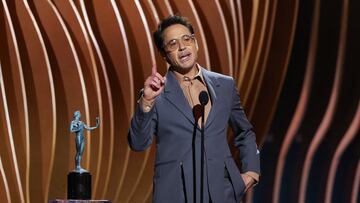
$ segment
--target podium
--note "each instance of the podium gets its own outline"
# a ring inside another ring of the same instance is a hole
[[[49,200],[49,202],[47,203],[111,203],[111,201],[107,200],[63,200],[58,199],[54,200]]]

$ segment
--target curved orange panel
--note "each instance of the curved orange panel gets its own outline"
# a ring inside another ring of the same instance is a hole
[[[1,107],[0,110],[0,126],[1,140],[0,144],[5,143],[4,139],[8,132],[9,131],[7,126],[9,126],[8,115],[7,105],[5,92],[4,87],[2,70],[1,66],[1,62],[0,64],[0,93],[1,91],[0,102]],[[1,146],[0,151],[0,162],[1,184],[0,200],[4,202],[11,202],[12,196],[11,198],[12,193],[10,191],[10,187],[11,187],[12,190],[14,186],[9,187],[9,183],[8,179],[10,179],[11,181],[14,177],[9,175],[8,174],[9,178],[7,178],[5,171],[6,170],[2,162],[2,156],[8,156],[6,146]],[[18,199],[18,196],[14,198]],[[5,159],[8,160],[8,158]]]
[[[127,39],[129,43],[129,49],[131,52],[131,59],[133,67],[138,67],[133,69],[134,87],[134,95],[139,94],[137,93],[143,86],[143,82],[151,73],[151,67],[155,60],[155,50],[151,38],[151,34],[146,19],[139,2],[137,1],[130,3],[122,1],[117,1],[120,13],[124,22]],[[130,152],[128,165],[126,165],[127,169],[124,181],[124,183],[132,182],[132,185],[122,185],[121,189],[113,201],[128,202],[140,182],[142,176],[148,159],[151,148],[144,153],[140,153]]]
[[[11,198],[9,188],[8,183],[4,170],[1,158],[1,155],[0,158],[0,175],[1,173],[0,182],[0,201],[3,202],[11,202]]]
[[[294,115],[292,119],[289,127],[286,132],[284,140],[282,144],[275,173],[274,185],[272,202],[279,202],[280,196],[280,189],[285,162],[291,143],[293,142],[303,118],[307,107],[310,90],[311,86],[315,60],[316,52],[316,48],[318,37],[317,35],[318,31],[320,3],[318,0],[314,2],[314,11],[312,24],[311,31],[311,36],[309,49],[309,53],[307,61],[306,71],[301,93]]]
[[[28,176],[29,180],[29,185],[33,185],[41,182],[42,194],[35,192],[40,190],[33,187],[29,187],[29,193],[30,197],[29,201],[39,202],[47,199],[47,191],[49,187],[49,178],[51,171],[53,156],[53,150],[55,142],[55,120],[56,112],[54,102],[55,102],[54,91],[52,84],[51,71],[49,65],[49,60],[46,54],[44,45],[38,28],[26,1],[16,1],[9,4],[14,12],[15,27],[18,39],[20,49],[20,53],[23,64],[24,78],[26,86],[26,91],[28,95],[28,110],[31,116],[29,120],[30,127],[30,150],[29,154],[31,162]],[[44,151],[50,153],[43,153]]]
[[[114,115],[114,122],[120,124],[119,128],[120,134],[125,134],[125,121],[130,113],[131,112],[121,111],[121,108],[131,109],[132,105],[131,99],[132,93],[131,88],[124,88],[124,84],[131,85],[131,72],[129,58],[127,51],[127,47],[126,40],[116,40],[120,36],[125,36],[122,32],[122,22],[117,11],[114,1],[108,2],[99,2],[86,3],[88,16],[102,17],[96,18],[90,18],[94,35],[99,41],[99,45],[106,69],[106,73],[109,80],[109,89],[111,93],[113,102],[118,104],[111,107]],[[111,155],[105,158],[109,168],[101,182],[97,192],[95,195],[99,198],[106,196],[115,197],[117,189],[124,173],[124,165],[128,153],[127,151],[127,146],[119,140],[122,137],[115,136],[114,131],[104,139],[105,153]],[[120,70],[115,68],[121,66],[126,66]],[[117,176],[121,174],[120,178],[112,178],[113,176]],[[119,76],[123,76],[123,80],[118,80]],[[109,188],[109,185],[117,185]]]
[[[259,93],[264,78],[266,67],[265,66],[268,56],[272,40],[273,40],[273,32],[275,21],[275,16],[277,12],[277,2],[276,0],[272,2],[266,1],[264,11],[261,28],[260,30],[261,32],[259,37],[258,48],[256,48],[257,52],[254,57],[255,61],[248,67],[252,67],[253,70],[250,76],[249,80],[249,84],[247,89],[243,95],[243,103],[247,108],[247,116],[251,119],[254,112],[254,107],[255,109],[256,104],[255,100]]]
[[[360,188],[360,162],[359,160],[357,167],[356,173],[354,179],[353,185],[352,188],[351,199],[351,203],[355,203],[358,202],[358,201],[360,197],[359,192],[358,192]]]
[[[160,19],[163,19],[169,16],[169,15],[173,15],[176,14],[171,7],[169,0],[154,0],[153,3],[155,7],[158,12]]]
[[[236,3],[236,9],[238,22],[239,30],[239,60],[238,64],[236,63],[235,62],[236,68],[235,66],[236,70],[234,72],[234,78],[237,80],[235,81],[239,81],[240,77],[240,70],[241,62],[244,58],[245,52],[245,36],[244,17],[244,13],[242,8],[242,4],[240,0],[237,0]],[[236,83],[239,84],[241,83]],[[237,87],[239,87],[238,85]]]
[[[249,4],[251,4],[251,11],[249,14],[250,18],[248,22],[249,26],[247,40],[245,40],[245,45],[244,56],[241,61],[238,79],[237,84],[237,86],[242,94],[244,94],[247,87],[247,83],[250,75],[252,71],[251,72],[251,68],[245,68],[250,66],[247,65],[251,59],[250,56],[253,51],[254,53],[253,46],[253,45],[256,41],[255,35],[257,34],[256,30],[259,29],[257,25],[258,21],[259,21],[258,18],[260,18],[259,13],[261,14],[260,9],[260,5],[258,1],[254,1]],[[249,8],[244,7],[243,11],[244,11]]]
[[[342,155],[346,149],[348,145],[352,142],[360,128],[359,124],[360,122],[360,104],[359,102],[358,107],[355,116],[348,129],[343,137],[340,142],[338,147],[337,147],[330,166],[329,173],[327,180],[325,196],[325,203],[330,203],[332,197],[335,180],[336,172],[338,165]],[[353,194],[358,193],[355,191],[358,191],[359,187],[359,182],[360,178],[355,178],[354,181],[354,190]],[[355,199],[351,202],[356,202],[356,198],[358,198],[359,197],[355,197]],[[359,176],[360,172],[358,172],[355,176]]]
[[[237,76],[238,69],[240,61],[240,56],[239,49],[240,45],[239,40],[239,32],[238,23],[237,12],[235,6],[235,2],[233,1],[218,1],[223,11],[224,19],[225,17],[225,22],[229,31],[229,35],[231,48],[233,54],[232,55],[233,65],[232,70],[233,68],[233,77]]]
[[[75,145],[73,140],[73,136],[69,131],[69,124],[72,118],[74,110],[80,110],[83,115],[83,119],[86,123],[90,123],[88,105],[86,93],[86,89],[82,72],[80,69],[80,63],[69,33],[61,17],[53,3],[42,1],[37,1],[30,4],[36,19],[39,23],[42,35],[44,39],[49,57],[52,70],[54,77],[54,84],[56,96],[56,107],[58,111],[57,118],[57,129],[56,146],[54,158],[55,158],[49,193],[49,198],[60,198],[65,196],[65,192],[62,188],[66,188],[66,173],[74,168]],[[83,165],[87,166],[89,162],[89,153],[85,153]],[[87,133],[87,141],[89,145],[89,137]],[[85,148],[89,148],[88,144]]]
[[[90,52],[94,52],[94,56],[98,70],[98,75],[95,74],[95,76],[99,81],[102,91],[101,99],[102,107],[99,108],[103,110],[100,113],[101,119],[100,134],[107,135],[102,138],[103,143],[99,143],[100,146],[107,146],[102,148],[101,152],[104,158],[104,162],[107,162],[107,168],[105,181],[100,181],[104,184],[103,193],[99,196],[104,197],[104,193],[106,192],[109,183],[110,175],[112,168],[113,149],[114,143],[114,122],[113,97],[111,91],[109,78],[106,70],[104,58],[101,52],[99,44],[97,40],[90,22],[89,16],[84,1],[79,1],[79,9],[81,9],[84,23],[86,26],[88,35],[91,40],[86,37],[89,49],[90,50],[94,50]],[[95,194],[94,196],[97,196],[98,188],[94,188]],[[108,125],[103,125],[106,123]],[[74,9],[75,10],[74,6],[72,6]]]
[[[13,201],[24,202],[23,191],[21,185],[19,170],[16,154],[14,147],[14,141],[13,137],[12,124],[10,120],[9,110],[8,105],[4,82],[3,81],[4,78],[2,69],[0,69],[0,77],[1,105],[2,109],[1,114],[1,130],[2,128],[0,139],[1,139],[0,146],[0,152],[4,161],[1,168],[2,173],[5,178],[4,179],[5,188],[8,188],[5,192],[11,196],[9,199]],[[8,182],[11,184],[6,184]]]
[[[152,191],[153,170],[153,166],[155,158],[155,140],[145,156],[144,161],[144,166],[141,170],[141,178],[139,175],[139,183],[135,189],[128,196],[127,202],[143,202],[147,199],[147,195],[148,191]],[[158,16],[154,6],[150,2],[146,3],[139,1],[135,1],[137,8],[142,15],[141,15],[144,26],[148,27],[150,35],[148,35],[149,43],[152,44],[152,35],[151,31],[156,29],[158,21],[155,20],[159,17]],[[158,72],[163,75],[167,69],[167,63],[163,59],[160,53],[156,50],[155,56]],[[157,48],[151,47],[155,50]],[[148,11],[149,7],[151,11]],[[137,195],[142,194],[144,195]]]
[[[0,60],[2,64],[2,75],[6,75],[9,77],[2,77],[2,88],[4,104],[4,108],[6,108],[6,115],[8,134],[6,144],[8,144],[9,150],[9,154],[12,158],[8,164],[5,161],[4,166],[8,165],[13,170],[16,181],[14,183],[17,188],[17,196],[19,197],[19,201],[23,202],[28,199],[28,182],[29,164],[30,160],[29,155],[29,133],[28,112],[24,80],[17,41],[13,24],[7,3],[5,0],[2,1],[1,13],[3,24],[3,30],[6,30],[0,35],[1,45],[5,48],[0,51]],[[10,123],[9,119],[12,119],[13,122]]]
[[[52,129],[51,136],[46,133],[41,137],[44,137],[42,146],[44,149],[44,151],[48,151],[51,153],[43,153],[43,157],[42,160],[44,164],[43,166],[44,186],[43,184],[44,194],[44,199],[47,200],[48,198],[50,186],[51,176],[53,170],[56,141],[56,132],[57,130],[56,125],[57,121],[56,116],[56,104],[54,82],[53,76],[50,65],[49,57],[47,53],[44,40],[41,34],[40,28],[36,21],[35,17],[30,8],[28,1],[24,0],[22,5],[25,7],[28,14],[31,19],[32,24],[34,29],[36,33],[37,39],[31,39],[32,42],[38,41],[40,47],[38,48],[40,53],[37,54],[35,59],[41,55],[42,52],[45,61],[40,60],[36,60],[36,62],[41,64],[36,64],[37,69],[40,70],[43,66],[47,67],[43,71],[47,73],[47,76],[49,81],[48,88],[50,89],[51,99],[51,107],[47,107],[52,110],[44,110],[39,113],[43,115],[48,115],[51,111],[52,117],[48,120],[52,120],[51,125],[43,121],[48,119],[42,119],[40,123],[41,127],[43,133],[44,129]],[[37,51],[32,50],[31,54],[32,53],[37,53]],[[42,91],[43,96],[48,94]],[[28,26],[31,24],[25,24]],[[33,36],[30,33],[29,36]],[[47,160],[49,162],[47,165]]]
[[[269,29],[271,40],[264,48],[265,49],[263,59],[258,77],[253,85],[254,87],[249,97],[253,97],[252,104],[249,110],[249,116],[253,122],[257,124],[256,130],[258,135],[257,137],[257,141],[261,146],[264,142],[266,137],[264,136],[268,131],[273,119],[273,117],[277,108],[277,104],[283,87],[293,47],[298,17],[299,5],[299,0],[294,1],[288,1],[288,4],[281,6],[287,9],[280,9],[274,8],[280,6],[277,2],[273,4],[271,21],[268,23],[272,24]],[[283,29],[283,34],[276,36],[274,34],[274,30],[279,29],[284,26],[282,20],[274,17],[284,12],[281,16],[289,20],[285,23],[289,26]],[[271,52],[275,49],[282,49],[281,54]],[[267,108],[263,109],[263,101],[267,101]],[[285,13],[290,16],[285,17]]]
[[[54,2],[67,25],[70,34],[73,40],[79,59],[84,76],[84,80],[87,88],[86,89],[88,97],[89,107],[89,114],[90,120],[95,126],[95,117],[98,116],[102,118],[100,122],[104,122],[103,105],[101,94],[100,84],[95,58],[85,26],[76,7],[72,1],[54,1]],[[99,127],[101,128],[91,133],[92,143],[87,149],[87,153],[91,153],[91,157],[89,169],[94,176],[93,189],[95,197],[99,182],[99,178],[106,175],[107,168],[102,165],[102,160],[107,158],[109,153],[107,153],[103,158],[103,152],[104,144],[103,146],[104,133],[103,135],[104,127]],[[103,185],[99,187],[103,189]]]
[[[262,56],[262,52],[267,50],[266,45],[269,45],[264,40],[265,36],[267,37],[271,36],[271,32],[267,29],[271,29],[272,23],[267,23],[269,17],[270,18],[269,22],[274,21],[274,18],[270,15],[276,13],[276,7],[272,7],[275,8],[273,12],[269,11],[271,6],[269,0],[266,0],[261,3],[259,7],[258,21],[256,24],[257,30],[254,30],[255,34],[257,34],[253,36],[257,39],[253,41],[252,48],[248,47],[249,50],[246,52],[246,56],[253,60],[249,60],[245,57],[244,61],[248,63],[243,63],[241,68],[246,68],[244,69],[249,70],[246,78],[243,78],[245,82],[241,81],[244,85],[240,89],[243,96],[243,103],[249,110],[248,115],[251,119],[252,109],[255,104],[249,96],[250,94],[256,86],[253,84],[258,84],[259,77],[263,67],[259,65],[260,56]],[[274,1],[275,6],[277,1]]]
[[[77,51],[76,50],[75,44],[71,36],[71,33],[67,27],[65,22],[60,13],[58,9],[53,2],[53,1],[48,0],[48,4],[51,9],[52,10],[54,15],[57,19],[61,29],[63,30],[63,33],[65,38],[68,42],[69,47],[69,51],[71,51],[73,61],[75,66],[74,67],[79,78],[79,82],[81,90],[82,90],[84,110],[85,118],[82,119],[89,125],[90,125],[89,106],[89,100],[88,93],[87,89],[89,89],[86,82],[84,75],[85,75],[83,70],[81,69],[81,65],[79,55]],[[88,136],[90,135],[89,131],[85,133],[88,135],[87,142],[88,147],[86,148],[86,152],[83,157],[84,163],[85,164],[83,164],[85,168],[89,168],[91,154],[88,152],[90,152],[91,144],[92,137]],[[70,168],[74,168],[74,160],[69,163]]]
[[[146,17],[148,26],[151,33],[151,35],[157,28],[157,26],[159,22],[160,21],[158,12],[157,11],[153,2],[151,1],[139,1],[140,5],[142,6],[145,17]],[[164,59],[163,61],[163,57],[158,50],[155,51],[155,56],[157,68],[158,72],[163,75],[166,73],[168,66],[167,62]]]
[[[358,28],[353,25],[359,14],[355,12],[360,4],[354,0],[348,8],[349,20],[335,31],[341,33],[337,56],[337,64],[330,64],[338,70],[327,113],[320,124],[309,125],[308,115],[322,116],[314,113],[304,114],[326,100],[315,98],[309,105],[310,93],[329,90],[318,86],[314,79],[335,78],[316,74],[324,68],[315,66],[315,62],[326,60],[322,51],[328,47],[325,27],[332,24],[322,16],[337,9],[331,20],[340,20],[341,14],[338,5],[350,3],[338,0],[329,4],[307,1],[287,1],[269,0],[265,1],[217,0],[141,0],[130,1],[112,0],[106,1],[64,0],[1,0],[0,7],[0,71],[2,77],[0,83],[0,202],[45,202],[49,199],[66,198],[66,175],[73,167],[75,150],[73,137],[68,128],[74,110],[80,109],[84,115],[82,120],[93,126],[95,116],[100,115],[102,127],[88,135],[83,164],[93,175],[93,199],[108,199],[114,202],[152,202],[152,181],[155,152],[154,144],[147,152],[137,153],[130,151],[126,138],[130,120],[135,107],[139,89],[143,87],[144,79],[149,75],[152,64],[157,63],[158,71],[162,74],[166,73],[168,65],[154,45],[152,34],[160,21],[170,15],[178,14],[188,17],[193,24],[199,45],[199,65],[235,77],[246,112],[252,123],[257,136],[257,142],[263,151],[262,158],[263,177],[256,189],[248,191],[244,202],[261,202],[265,201],[281,202],[289,196],[294,199],[300,190],[303,199],[325,196],[327,203],[337,198],[346,198],[354,202],[358,201],[359,175],[354,167],[353,172],[347,192],[339,195],[333,190],[338,170],[347,170],[346,166],[339,166],[339,160],[343,158],[345,150],[353,146],[358,125],[354,124],[358,116],[342,119],[338,116],[346,116],[342,109],[354,112],[354,102],[347,108],[342,104],[348,104],[346,92],[357,92],[347,87],[358,87],[358,82],[352,78],[356,70],[351,70],[358,62],[352,51],[358,42],[354,40]],[[314,182],[305,179],[313,172],[310,166],[323,167],[314,169],[327,172],[328,168],[315,163],[316,154],[326,148],[321,143],[338,146],[330,164],[330,172],[327,181],[326,194],[315,195],[307,189]],[[285,168],[292,164],[294,146],[303,150],[300,154],[307,154],[301,189],[297,182],[285,184],[283,179],[289,175]],[[295,138],[304,129],[318,132],[308,152],[310,137],[303,135],[306,144]],[[329,133],[333,128],[346,132],[342,139]],[[298,60],[308,57],[306,64],[298,64]],[[310,34],[303,34],[302,29],[307,29],[312,26]],[[274,183],[274,191],[267,188]],[[301,83],[302,88],[291,86]],[[345,120],[339,125],[336,120]],[[319,24],[320,8],[322,15]],[[336,55],[335,50],[328,51]],[[269,163],[278,163],[274,167]]]
[[[326,109],[326,112],[312,140],[305,159],[302,173],[301,177],[299,197],[299,202],[304,203],[306,199],[306,189],[307,187],[311,164],[312,164],[312,160],[317,150],[323,139],[325,139],[332,122],[336,110],[339,97],[340,88],[342,76],[343,69],[343,65],[345,58],[345,51],[347,28],[348,5],[348,1],[343,1],[343,6],[341,26],[341,32],[339,38],[339,46],[337,58],[336,67],[333,86],[331,92],[331,94],[328,105]]]
[[[223,13],[219,4],[218,1],[212,1],[205,4],[200,1],[194,1],[195,7],[203,27],[206,38],[207,45],[213,47],[211,50],[209,48],[209,56],[211,65],[210,69],[219,72],[229,75],[233,75],[232,71],[233,69],[232,52],[230,44],[230,40],[228,30]],[[219,30],[219,25],[221,27]]]

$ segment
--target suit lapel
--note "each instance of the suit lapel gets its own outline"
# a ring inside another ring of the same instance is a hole
[[[203,68],[202,67],[203,75],[204,79],[206,84],[211,98],[212,104],[212,106],[209,113],[208,118],[205,125],[205,129],[208,128],[215,118],[217,113],[216,114],[219,105],[218,102],[218,98],[217,91],[220,86],[216,78],[211,76],[210,72]]]
[[[169,70],[166,76],[167,81],[166,84],[164,91],[164,95],[167,100],[177,108],[179,112],[180,112],[193,124],[195,123],[194,118],[191,107],[190,106],[187,101],[181,88],[176,79],[174,74],[170,71]]]
[[[180,112],[194,125],[195,121],[192,110],[181,88],[176,79],[174,74],[170,71],[166,74],[167,82],[164,91],[164,95],[167,100],[177,108],[179,112]],[[220,85],[215,77],[212,76],[211,73],[204,68],[201,67],[203,76],[209,92],[212,104],[211,110],[210,110],[207,121],[206,120],[205,128],[209,127],[216,117],[218,106],[219,106],[218,101],[217,92]]]

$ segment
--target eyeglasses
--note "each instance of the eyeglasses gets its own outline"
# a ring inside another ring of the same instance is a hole
[[[180,44],[180,42],[179,42],[181,39],[181,43],[186,46],[188,46],[192,44],[194,42],[195,38],[194,34],[189,35],[185,34],[179,38],[173,39],[168,42],[164,45],[164,50],[170,52],[171,52],[179,48]]]

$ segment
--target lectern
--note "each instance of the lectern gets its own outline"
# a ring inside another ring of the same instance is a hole
[[[63,200],[57,199],[55,200],[51,200],[47,203],[111,203],[111,201],[105,200]]]

